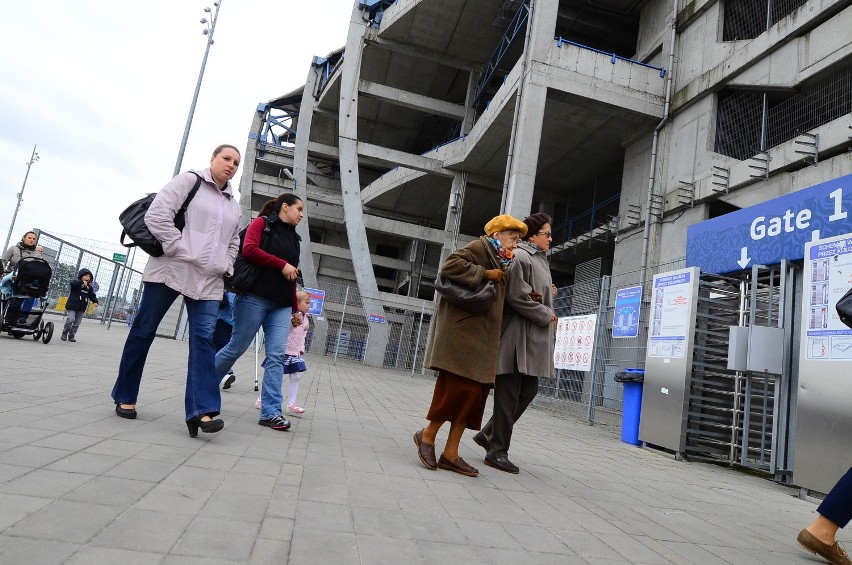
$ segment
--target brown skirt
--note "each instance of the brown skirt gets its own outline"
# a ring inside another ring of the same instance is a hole
[[[430,421],[464,422],[466,428],[480,431],[486,402],[491,385],[480,383],[444,370],[440,370],[434,388],[432,403],[426,418]]]

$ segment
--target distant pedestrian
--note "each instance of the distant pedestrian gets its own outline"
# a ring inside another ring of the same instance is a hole
[[[5,296],[10,296],[13,276],[13,271],[22,258],[31,257],[44,258],[42,246],[37,245],[37,234],[32,231],[27,231],[19,242],[7,249],[0,258],[2,277],[0,281],[0,291]]]
[[[837,530],[843,528],[852,520],[852,467],[847,472],[834,486],[816,510],[819,514],[818,518],[798,534],[797,541],[804,548],[822,557],[832,564],[839,565],[852,565],[849,556],[836,539]]]
[[[305,413],[305,409],[298,405],[296,401],[300,380],[307,367],[302,357],[305,352],[306,338],[310,327],[308,311],[310,307],[310,295],[307,291],[299,290],[296,295],[297,309],[291,316],[291,326],[285,349],[284,362],[284,378],[289,378],[289,384],[287,394],[283,404],[286,405],[286,413],[299,415]],[[258,397],[255,407],[260,408],[262,398]]]
[[[458,454],[459,443],[466,428],[479,431],[488,394],[494,383],[497,367],[497,357],[505,294],[504,273],[511,262],[520,237],[527,233],[527,226],[521,221],[508,215],[500,215],[490,220],[485,226],[485,235],[449,255],[440,267],[442,275],[453,282],[474,289],[487,281],[493,281],[497,286],[497,299],[487,311],[474,314],[439,297],[425,354],[424,366],[438,371],[431,404],[427,415],[428,425],[413,435],[419,458],[428,469],[442,468],[467,476],[477,476],[479,471],[465,462]],[[435,439],[442,425],[449,420],[451,425],[443,452],[437,462],[435,456]]]
[[[233,306],[236,295],[232,292],[225,292],[219,306],[213,340],[216,352],[220,351],[230,340],[233,330]],[[235,377],[232,366],[220,382],[221,388],[225,390],[229,389],[235,380]]]
[[[90,303],[98,304],[98,300],[93,285],[93,276],[90,270],[84,268],[80,270],[76,279],[72,279],[69,283],[70,291],[65,305],[66,319],[60,339],[63,341],[76,342],[75,338]]]
[[[224,421],[212,418],[219,415],[221,406],[219,379],[214,369],[214,355],[213,336],[218,306],[224,291],[223,275],[231,274],[239,245],[240,206],[233,193],[231,182],[241,161],[239,149],[231,145],[220,145],[214,151],[208,168],[196,173],[188,172],[177,175],[159,191],[145,216],[145,223],[154,236],[162,243],[165,255],[149,258],[143,276],[143,288],[141,302],[135,315],[122,354],[117,377],[112,393],[117,416],[130,419],[137,418],[136,404],[144,366],[158,326],[176,299],[182,295],[188,316],[189,350],[185,396],[185,418],[190,437],[196,437],[199,429],[207,434],[217,432],[224,428]],[[198,192],[187,207],[184,230],[176,229],[174,218],[196,182],[197,175],[202,178]]]

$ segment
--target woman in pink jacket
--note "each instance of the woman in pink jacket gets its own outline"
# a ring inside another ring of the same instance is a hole
[[[223,276],[231,273],[239,244],[238,230],[241,210],[230,183],[238,168],[241,159],[239,151],[232,145],[221,145],[214,150],[209,168],[196,173],[186,172],[175,177],[160,190],[145,216],[146,225],[154,236],[163,244],[164,256],[150,257],[144,271],[142,299],[124,346],[117,377],[112,393],[117,416],[130,419],[137,418],[136,404],[144,365],[159,324],[177,297],[183,294],[188,315],[189,350],[185,400],[186,422],[191,437],[196,437],[199,428],[206,433],[219,432],[224,426],[222,419],[214,419],[220,412],[221,400],[214,365],[215,352],[213,337],[218,308],[224,289]],[[185,215],[186,225],[181,232],[175,227],[174,218],[199,176],[201,180],[198,191],[190,203]]]

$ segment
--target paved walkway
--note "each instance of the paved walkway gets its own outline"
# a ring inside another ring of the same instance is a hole
[[[677,462],[665,454],[624,444],[613,434],[540,410],[530,410],[517,425],[511,456],[522,472],[512,476],[482,465],[483,452],[466,432],[460,454],[482,471],[477,479],[425,468],[418,461],[411,435],[423,426],[433,380],[310,355],[299,393],[307,413],[293,418],[291,432],[279,432],[258,426],[253,387],[253,355],[248,354],[237,363],[238,381],[223,396],[224,431],[191,439],[182,420],[186,343],[157,339],[144,374],[137,421],[116,418],[109,395],[127,328],[107,329],[86,319],[74,345],[55,338],[50,344],[0,337],[0,564],[207,564],[228,563],[289,564],[530,563],[577,564],[632,563],[817,563],[795,545],[795,533],[815,516],[815,504],[796,498],[797,491],[748,474],[708,464]]]

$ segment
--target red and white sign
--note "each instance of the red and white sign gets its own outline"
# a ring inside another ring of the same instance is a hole
[[[592,353],[594,345],[596,322],[596,314],[564,317],[558,319],[556,333],[556,340],[554,354],[555,369],[563,369],[585,371],[591,370]]]

